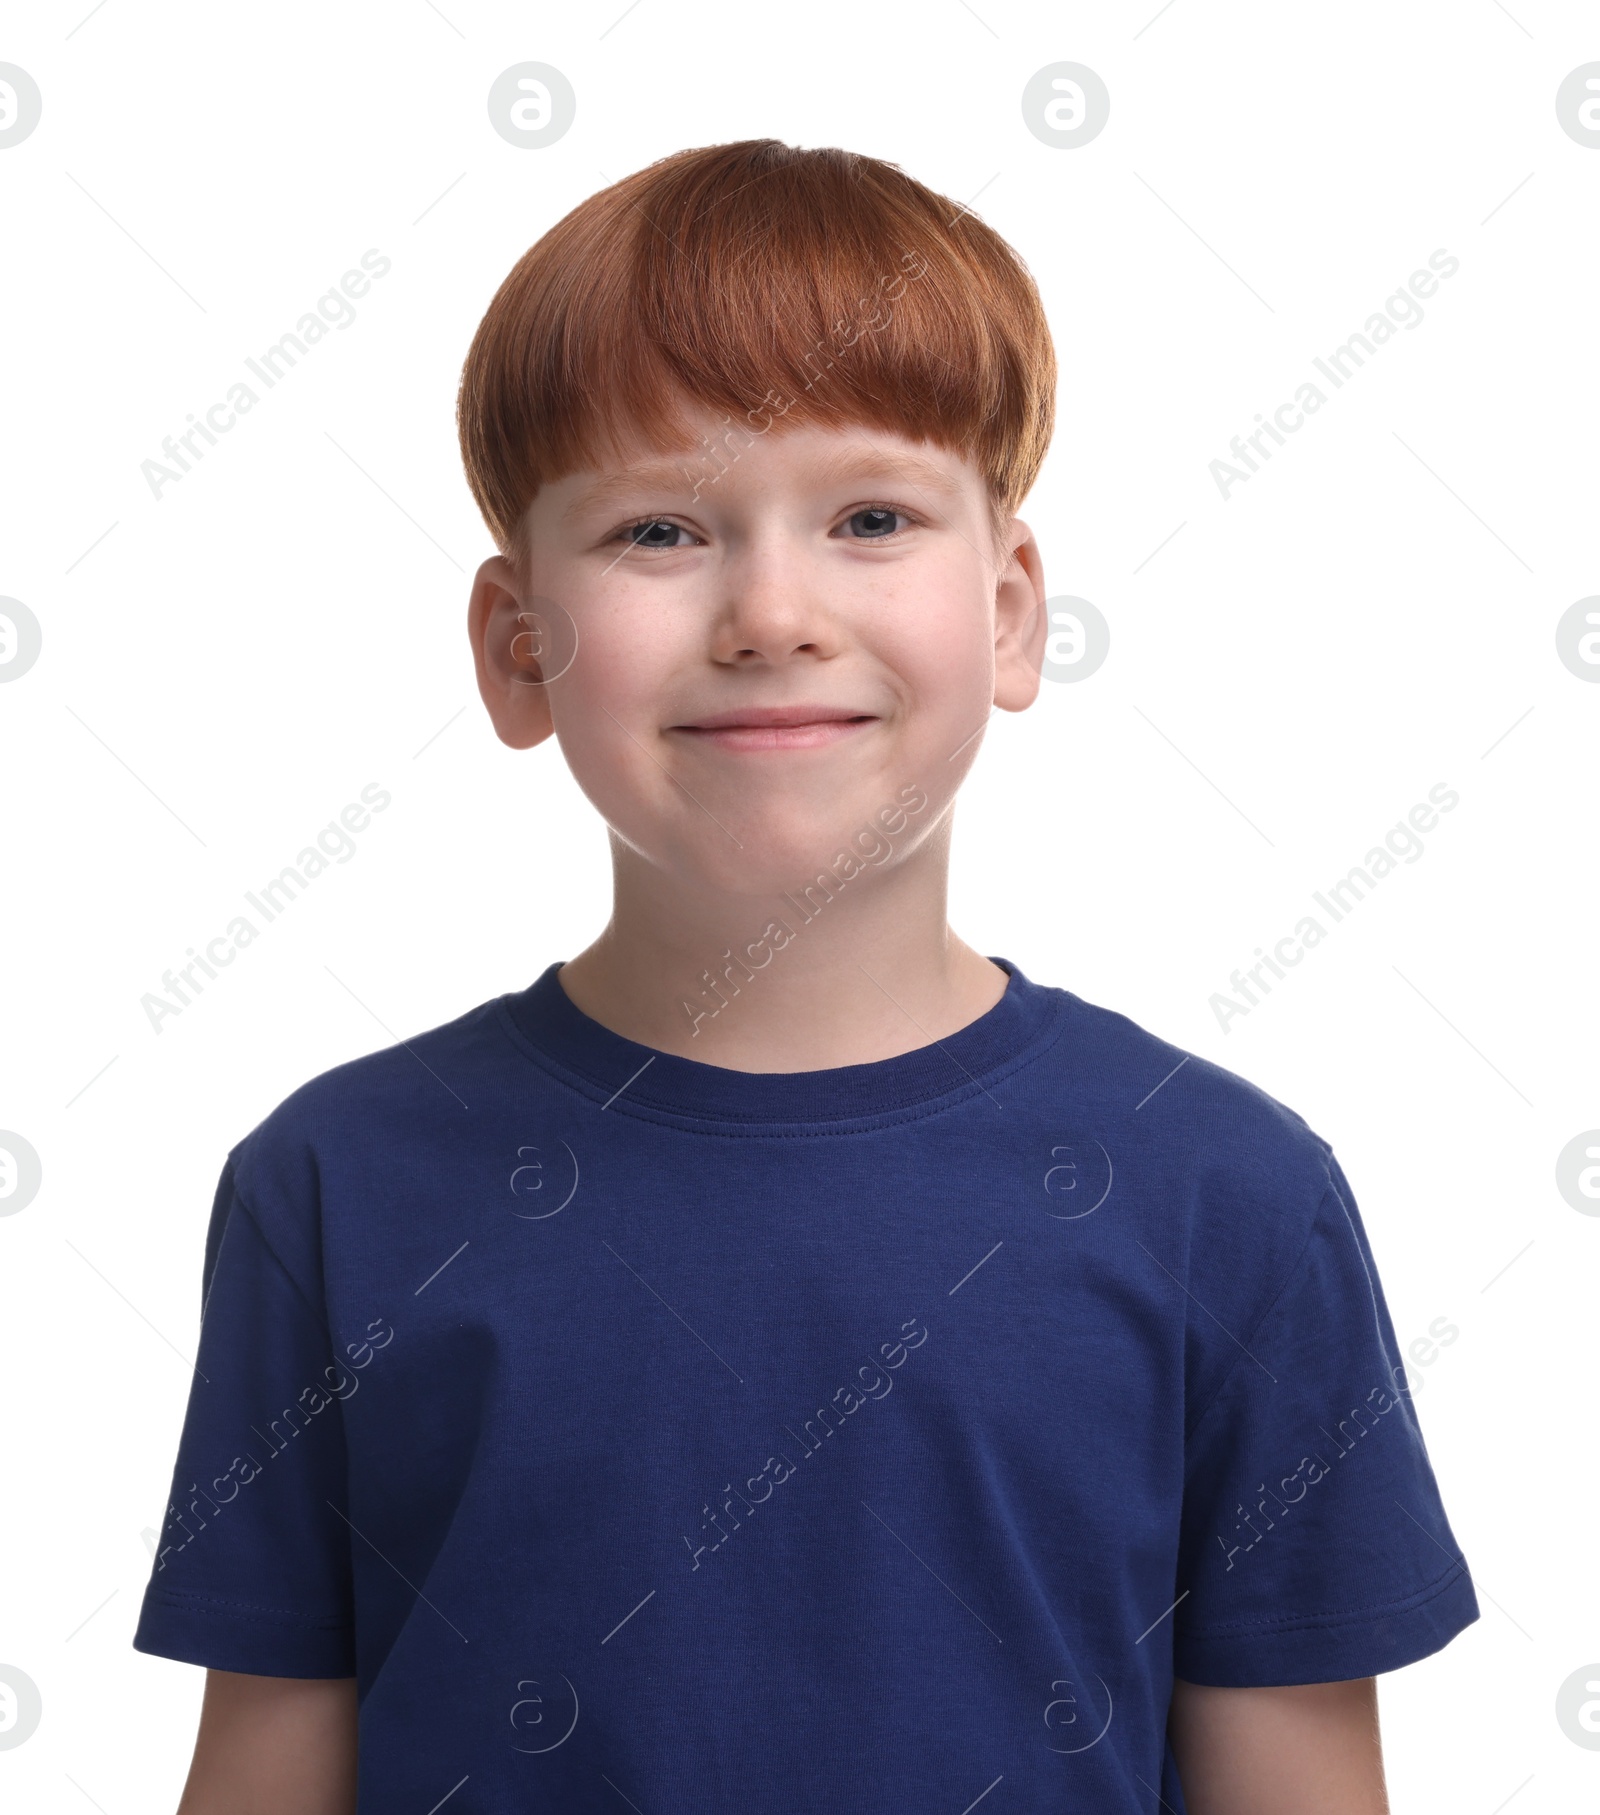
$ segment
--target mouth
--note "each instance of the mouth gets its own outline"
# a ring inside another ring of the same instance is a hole
[[[667,727],[674,733],[732,751],[772,751],[814,748],[839,742],[878,722],[877,715],[857,712],[847,707],[804,704],[769,708],[749,707],[706,716],[693,722]]]

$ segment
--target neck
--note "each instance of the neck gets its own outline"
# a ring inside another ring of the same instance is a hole
[[[657,1050],[736,1070],[781,1072],[825,1069],[886,1059],[945,1038],[993,1007],[1005,991],[1006,974],[955,936],[946,921],[950,817],[900,862],[823,886],[812,877],[771,895],[723,894],[663,871],[613,837],[613,916],[598,938],[559,972],[560,985],[579,1009],[614,1032]]]

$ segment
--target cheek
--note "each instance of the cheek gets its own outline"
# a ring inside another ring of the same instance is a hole
[[[577,654],[567,672],[551,686],[551,711],[562,752],[586,796],[613,822],[627,816],[628,803],[653,793],[660,771],[647,753],[658,743],[662,705],[688,660],[680,625],[683,619],[658,600],[607,601],[593,604],[580,615]]]
[[[981,590],[968,586],[943,590],[929,587],[918,599],[914,609],[885,626],[877,645],[879,657],[906,681],[919,710],[938,720],[950,716],[969,716],[976,700],[981,710],[992,699],[994,674],[993,633],[986,599]]]
[[[586,602],[578,619],[578,648],[570,670],[559,682],[552,703],[559,723],[564,702],[568,719],[598,718],[613,738],[623,738],[622,725],[639,737],[656,730],[656,717],[673,681],[692,660],[695,652],[687,630],[692,620],[688,611],[676,610],[664,595],[643,590],[632,596],[626,593]],[[605,717],[609,711],[621,725]]]

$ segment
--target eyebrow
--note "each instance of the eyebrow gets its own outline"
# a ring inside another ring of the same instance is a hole
[[[960,480],[939,462],[915,453],[854,447],[839,450],[819,464],[815,477],[824,486],[859,480],[879,479],[942,495],[948,502],[958,502],[964,492]],[[695,480],[703,478],[708,487],[715,484],[722,470],[701,450],[688,450],[679,461],[665,460],[634,466],[600,477],[578,495],[562,513],[562,521],[569,524],[576,516],[638,493],[662,492],[678,496],[692,493]]]

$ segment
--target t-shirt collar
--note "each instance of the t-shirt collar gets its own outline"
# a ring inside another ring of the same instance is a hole
[[[514,1040],[534,1059],[607,1108],[664,1120],[755,1126],[863,1124],[929,1110],[986,1091],[1055,1034],[1068,994],[1032,983],[1011,960],[991,959],[1009,975],[1001,999],[976,1019],[944,1038],[884,1060],[802,1072],[747,1072],[664,1053],[621,1036],[578,1009],[557,979],[563,960],[550,964],[527,989],[500,998],[502,1017]]]

